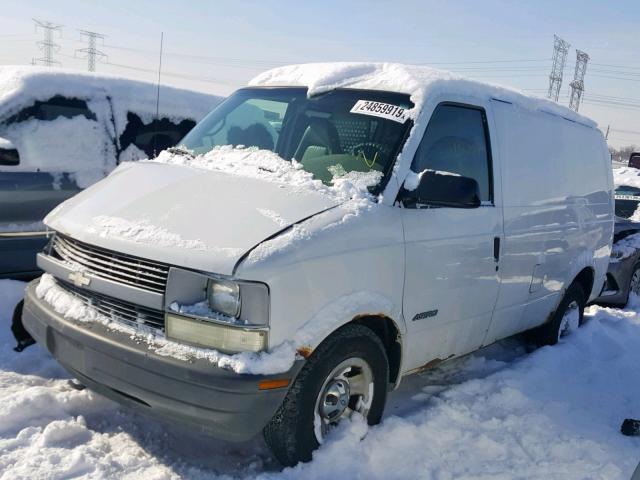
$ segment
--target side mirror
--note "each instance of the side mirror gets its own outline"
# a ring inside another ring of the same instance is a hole
[[[481,204],[480,195],[478,182],[474,179],[457,175],[432,171],[427,170],[420,175],[419,182],[415,190],[408,190],[406,181],[402,200],[406,206],[426,205],[430,206],[464,208],[478,208]]]
[[[14,166],[19,165],[20,161],[19,155],[17,150],[14,145],[10,141],[0,137],[0,165],[9,166]]]

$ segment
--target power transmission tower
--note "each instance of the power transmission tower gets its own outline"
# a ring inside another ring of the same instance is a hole
[[[53,40],[55,31],[61,36],[62,25],[54,24],[50,22],[33,19],[36,31],[40,28],[43,32],[43,40],[35,43],[43,53],[43,57],[39,58],[32,58],[32,64],[39,64],[47,66],[60,65],[60,62],[53,59],[53,53],[60,51],[60,45],[55,43]]]
[[[79,53],[84,55],[88,62],[88,71],[95,72],[96,60],[102,60],[107,58],[107,55],[96,48],[96,40],[99,39],[104,40],[106,36],[95,32],[80,30],[79,31],[81,35],[87,38],[88,43],[88,47],[86,48],[76,50],[76,55]]]
[[[549,78],[550,80],[548,92],[548,98],[558,102],[559,94],[563,79],[563,73],[570,44],[554,34],[554,44],[553,63],[551,73]]]
[[[576,63],[575,67],[574,78],[570,85],[571,88],[570,103],[569,107],[577,112],[579,108],[580,103],[584,90],[584,79],[589,58],[590,58],[588,54],[580,50],[576,50]]]

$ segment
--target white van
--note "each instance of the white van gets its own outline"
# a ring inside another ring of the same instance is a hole
[[[44,220],[54,237],[37,261],[46,274],[27,288],[23,321],[29,332],[84,384],[124,404],[233,440],[245,440],[262,431],[277,458],[286,465],[307,460],[335,424],[358,411],[372,425],[381,419],[388,389],[396,387],[403,376],[532,328],[541,344],[553,344],[580,324],[585,303],[599,295],[607,272],[613,228],[612,175],[605,139],[592,121],[553,103],[415,65],[338,63],[294,66],[271,70],[228,98],[196,126],[177,149],[162,153],[157,160],[120,165],[109,177],[64,203]],[[242,110],[250,111],[255,123],[240,124]]]

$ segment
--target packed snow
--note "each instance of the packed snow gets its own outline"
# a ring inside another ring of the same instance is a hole
[[[158,245],[166,247],[174,247],[184,249],[206,250],[207,246],[201,240],[195,239],[188,240],[182,238],[179,234],[171,232],[163,228],[153,225],[150,221],[143,219],[135,222],[125,219],[103,215],[94,217],[91,224],[87,226],[87,231],[95,233],[102,238],[123,238],[136,243],[151,245]]]
[[[640,305],[636,298],[628,310],[589,307],[586,326],[557,345],[532,351],[522,338],[510,339],[418,375],[406,378],[398,390],[390,394],[382,425],[368,428],[359,417],[333,432],[310,463],[281,470],[260,438],[240,444],[223,442],[139,415],[87,390],[77,392],[66,383],[69,376],[38,344],[19,354],[10,349],[14,343],[9,331],[10,315],[25,286],[20,282],[0,280],[0,458],[1,479],[55,478],[95,478],[206,479],[256,478],[260,479],[335,478],[400,479],[413,478],[494,478],[629,479],[639,459],[640,439],[621,436],[618,428],[625,417],[640,417],[640,316],[636,312]]]
[[[103,178],[114,165],[106,162],[105,152],[109,152],[114,159],[113,145],[105,135],[103,126],[82,116],[71,118],[59,117],[50,121],[44,121],[33,119],[11,125],[1,132],[11,139],[21,156],[20,165],[12,166],[10,171],[41,171],[55,173],[70,172],[71,178],[83,189]]]

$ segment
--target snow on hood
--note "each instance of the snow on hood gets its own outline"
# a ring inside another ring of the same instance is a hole
[[[126,116],[128,111],[135,111],[146,124],[155,117],[157,86],[153,84],[111,75],[43,67],[29,66],[0,66],[0,119],[17,113],[20,109],[30,106],[36,101],[45,101],[56,95],[83,99],[89,101],[97,96],[99,91],[103,91],[113,99],[116,124],[122,126],[126,125]],[[222,100],[222,97],[168,86],[160,86],[160,115],[177,122],[184,119],[201,119]]]
[[[59,206],[45,218],[45,224],[52,229],[93,245],[175,265],[224,274],[232,274],[235,266],[245,253],[293,224],[351,199],[351,204],[364,206],[373,204],[373,200],[366,191],[366,185],[377,180],[376,175],[363,174],[336,179],[334,186],[327,186],[316,180],[297,163],[288,162],[269,151],[220,147],[195,158],[187,153],[165,152],[155,160],[123,164],[108,177]]]
[[[484,83],[464,78],[453,73],[422,66],[390,63],[342,62],[332,63],[310,63],[280,67],[264,72],[250,81],[250,86],[302,86],[308,88],[308,95],[311,96],[338,88],[364,89],[390,91],[409,94],[416,107],[407,113],[414,119],[428,96],[444,91],[448,93],[474,94],[488,98],[496,98],[507,101],[527,109],[547,111],[593,127],[598,125],[591,120],[563,106],[545,99],[529,96],[514,89]]]

